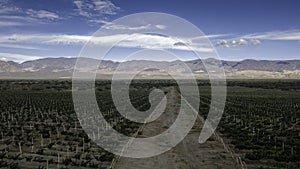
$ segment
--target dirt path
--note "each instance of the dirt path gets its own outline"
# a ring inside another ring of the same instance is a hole
[[[182,142],[180,142],[177,146],[163,154],[149,158],[138,159],[121,157],[116,159],[112,167],[114,169],[200,169],[232,169],[237,168],[235,160],[231,157],[230,153],[225,150],[223,145],[213,137],[211,138],[203,144],[198,144],[198,138],[203,124],[199,118],[198,118],[193,128],[185,138]],[[168,106],[165,112],[161,116],[161,117],[154,121],[145,125],[142,131],[142,135],[138,137],[147,137],[152,136],[158,134],[162,132],[172,124],[176,118],[178,113],[177,114],[180,105],[178,103],[179,99],[178,94],[176,90],[172,89],[167,96],[168,100]]]

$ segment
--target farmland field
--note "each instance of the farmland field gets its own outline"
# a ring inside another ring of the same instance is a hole
[[[0,164],[0,168],[109,168],[115,156],[96,145],[85,133],[81,127],[74,110],[72,99],[72,82],[65,80],[0,80],[0,87]],[[232,150],[234,158],[240,158],[247,168],[286,168],[293,169],[300,168],[300,80],[229,80],[228,84],[227,101],[222,119],[216,132],[224,139],[225,144]],[[110,92],[110,81],[96,81],[96,93],[98,104],[106,120],[118,131],[129,136],[137,132],[142,124],[132,122],[120,116],[113,104]],[[172,88],[177,88],[176,83],[170,80],[138,80],[130,85],[130,98],[133,105],[140,110],[147,110],[150,106],[148,95],[154,87],[162,89],[166,93],[170,92]],[[200,93],[200,106],[199,115],[205,118],[208,112],[210,103],[210,89],[208,81],[198,81]],[[95,137],[100,137],[98,132]]]
[[[247,168],[300,168],[300,98],[299,81],[280,81],[276,80],[256,81],[229,81],[225,110],[221,122],[218,127],[218,132],[220,132],[223,138],[228,139],[226,141],[243,160],[247,164]],[[209,102],[209,96],[204,95],[202,99],[202,103]],[[203,104],[201,112],[207,112],[207,105]]]

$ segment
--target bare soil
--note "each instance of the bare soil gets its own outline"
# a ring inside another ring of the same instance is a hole
[[[222,143],[220,142],[213,136],[203,144],[198,144],[198,138],[202,128],[203,124],[198,117],[193,128],[185,138],[184,140],[180,142],[177,146],[170,150],[160,155],[148,158],[143,158],[139,159],[133,158],[119,157],[115,158],[112,164],[111,168],[116,169],[200,169],[231,169],[238,168],[236,163],[228,151],[227,152]],[[165,112],[161,116],[161,117],[154,121],[145,125],[140,133],[139,137],[148,137],[162,132],[176,119],[178,111],[179,106],[178,101],[180,97],[176,90],[172,89],[167,96],[168,100],[168,104]]]

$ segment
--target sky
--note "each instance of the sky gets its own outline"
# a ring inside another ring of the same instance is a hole
[[[300,24],[299,20],[300,14],[300,1],[294,0],[253,0],[249,1],[243,0],[218,0],[203,1],[195,0],[184,1],[180,0],[153,0],[149,1],[143,0],[31,0],[0,0],[0,60],[22,62],[29,60],[52,57],[77,57],[84,45],[92,39],[92,35],[99,29],[105,30],[97,41],[97,45],[110,45],[114,39],[127,38],[127,41],[118,46],[115,51],[111,52],[109,59],[114,60],[123,60],[121,56],[136,52],[142,48],[168,49],[182,55],[181,59],[186,60],[193,59],[186,54],[189,50],[173,38],[178,38],[204,53],[209,50],[197,41],[197,37],[171,36],[165,36],[154,34],[141,34],[140,31],[153,30],[167,32],[170,25],[167,21],[163,24],[144,23],[137,25],[116,24],[114,20],[132,14],[144,12],[160,12],[174,15],[183,18],[198,27],[211,42],[221,59],[230,60],[254,59],[259,60],[283,60],[300,59]],[[114,35],[106,36],[105,31],[109,32],[114,31]],[[129,38],[128,33],[135,33],[135,38]],[[148,59],[152,60],[151,55],[147,55]]]

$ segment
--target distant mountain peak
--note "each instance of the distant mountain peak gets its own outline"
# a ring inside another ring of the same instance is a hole
[[[261,73],[265,72],[265,74],[281,74],[284,72],[295,72],[300,71],[300,60],[279,60],[275,61],[271,60],[258,60],[248,59],[240,61],[230,61],[222,60],[221,62],[213,58],[203,59],[203,60],[197,59],[183,62],[194,72],[198,74],[206,71],[204,64],[207,65],[220,67],[223,66],[225,71],[228,75],[233,74],[238,74],[242,72],[247,73],[242,75],[247,77],[247,75],[256,71]],[[8,73],[12,76],[21,76],[24,74],[33,73],[37,74],[42,73],[46,73],[51,75],[51,73],[56,74],[63,73],[71,76],[76,62],[76,58],[69,58],[61,57],[59,58],[44,58],[25,62],[21,63],[17,63],[12,61],[0,61],[0,73],[8,75]],[[178,72],[183,73],[187,71],[182,66],[183,61],[178,60],[174,61],[161,61],[139,60],[134,60],[122,62],[119,62],[107,60],[102,60],[99,66],[99,72],[104,71],[107,73],[113,73],[118,67],[121,63],[120,71],[126,72],[131,71],[145,70],[149,72],[156,72],[159,70],[163,71],[167,68]],[[96,64],[100,61],[95,59],[89,58],[80,58],[83,63],[86,63],[86,65],[92,65]],[[292,77],[298,77],[298,73],[293,73],[297,75]],[[90,69],[85,71],[91,71]]]

